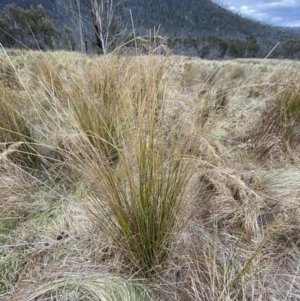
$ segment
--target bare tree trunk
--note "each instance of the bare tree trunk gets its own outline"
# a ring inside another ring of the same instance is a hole
[[[99,20],[99,16],[98,1],[96,0],[91,0],[93,9],[94,24],[95,32],[96,43],[102,54],[103,52],[103,46],[102,42],[100,38],[100,34]]]
[[[94,23],[96,39],[97,45],[105,56],[108,53],[109,47],[113,41],[117,39],[117,34],[111,32],[111,26],[113,22],[115,11],[115,6],[113,0],[91,0],[93,11]],[[120,0],[118,1],[117,6],[123,1]]]
[[[80,44],[81,52],[84,53],[84,45],[82,31],[82,19],[81,15],[80,0],[75,1],[77,2],[78,11],[79,17],[79,22],[78,26],[79,24],[80,40]]]

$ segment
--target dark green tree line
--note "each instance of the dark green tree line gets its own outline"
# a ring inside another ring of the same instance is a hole
[[[2,43],[4,47],[27,47],[33,49],[39,48],[42,49],[52,49],[54,46],[54,42],[56,31],[55,26],[51,19],[48,18],[45,11],[41,5],[39,5],[35,8],[31,7],[30,9],[26,10],[19,7],[15,3],[11,4],[8,4],[4,9],[0,11],[0,35]]]

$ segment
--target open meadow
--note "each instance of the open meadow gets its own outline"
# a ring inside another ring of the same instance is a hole
[[[88,56],[73,52],[44,52],[0,49],[0,300],[11,301],[71,300],[190,301],[295,301],[300,299],[300,64],[297,60],[245,59],[210,61],[180,56],[128,55]]]

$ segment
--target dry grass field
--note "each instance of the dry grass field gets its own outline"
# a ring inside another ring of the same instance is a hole
[[[0,300],[10,301],[73,300],[110,300],[255,301],[300,301],[300,62],[290,60],[252,59],[225,61],[207,61],[188,57],[130,56],[111,55],[100,57],[64,52],[39,52],[1,49],[0,54]]]

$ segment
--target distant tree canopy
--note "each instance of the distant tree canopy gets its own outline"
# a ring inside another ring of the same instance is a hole
[[[230,46],[229,53],[234,57],[255,57],[260,47],[259,46],[257,43],[255,38],[254,37],[250,37],[243,41],[239,40],[233,40]]]
[[[15,3],[9,4],[2,10],[0,10],[0,39],[3,46],[8,48],[15,47],[21,48],[26,47],[33,49],[52,49],[54,46],[54,40],[56,33],[55,26],[51,19],[48,18],[45,11],[41,5],[38,5],[36,9],[32,7],[27,10],[18,7]]]
[[[300,57],[300,39],[290,39],[286,41],[285,41],[283,45],[283,47],[285,50],[287,54],[290,58],[294,58],[295,56]]]
[[[168,45],[171,49],[177,45],[181,44],[188,48],[195,48],[201,58],[219,59],[228,58],[235,58],[256,57],[260,47],[255,37],[251,36],[245,39],[232,39],[214,35],[206,37],[187,37],[189,38],[169,37],[168,40]]]

